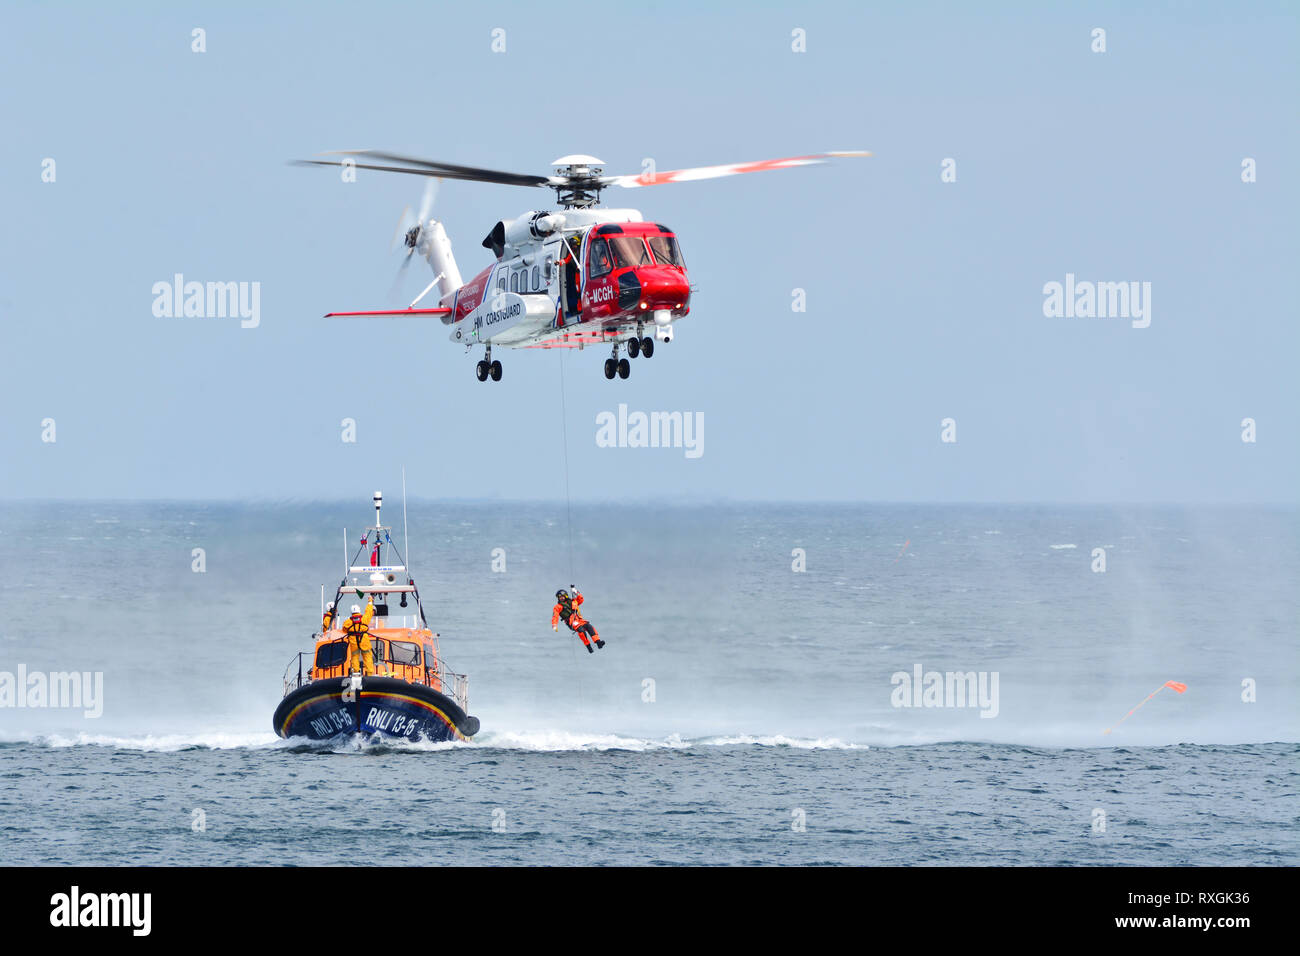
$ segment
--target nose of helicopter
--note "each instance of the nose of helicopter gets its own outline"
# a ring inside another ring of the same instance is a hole
[[[655,265],[642,267],[636,271],[641,285],[640,308],[648,310],[674,310],[685,309],[689,303],[690,292],[689,283],[685,274],[682,270],[668,266]]]

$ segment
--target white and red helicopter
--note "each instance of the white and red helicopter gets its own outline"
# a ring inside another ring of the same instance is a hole
[[[327,313],[332,316],[437,316],[451,328],[451,342],[486,348],[475,369],[479,381],[502,379],[501,362],[492,358],[492,348],[572,348],[609,342],[613,352],[604,365],[605,378],[629,378],[628,357],[653,356],[656,341],[672,341],[673,323],[689,314],[692,289],[675,233],[665,225],[645,221],[638,210],[599,208],[600,191],[608,186],[634,188],[825,163],[832,158],[870,156],[864,151],[846,151],[635,175],[603,175],[603,161],[588,155],[568,155],[553,161],[554,175],[527,175],[430,161],[374,150],[333,152],[348,158],[300,161],[305,165],[336,166],[420,175],[435,180],[454,179],[554,189],[559,211],[528,211],[517,218],[497,221],[482,243],[497,260],[466,283],[462,281],[445,229],[431,214],[434,181],[429,183],[420,215],[405,235],[406,265],[417,251],[432,267],[434,279],[406,309]],[[416,308],[435,287],[440,297],[437,308]]]

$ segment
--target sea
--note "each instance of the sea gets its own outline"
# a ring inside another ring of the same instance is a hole
[[[0,865],[1300,865],[1300,515],[1292,508],[1003,505],[508,502],[413,499],[384,508],[450,668],[469,675],[470,710],[483,728],[469,743],[280,740],[270,722],[290,674],[374,512],[366,499],[334,502],[5,502],[0,515]],[[555,590],[576,583],[606,647],[589,655],[573,635],[549,627]],[[79,673],[80,698],[30,690]]]

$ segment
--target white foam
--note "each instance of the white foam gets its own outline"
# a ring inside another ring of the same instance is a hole
[[[100,746],[128,750],[172,752],[190,749],[250,749],[277,745],[281,740],[272,733],[230,733],[213,732],[197,734],[180,734],[125,736],[79,733],[66,735],[55,733],[34,735],[27,738],[6,742],[28,742],[53,748],[66,748],[82,746]]]
[[[658,738],[644,738],[611,734],[595,734],[555,730],[486,732],[474,738],[474,745],[496,748],[538,751],[625,750],[639,752],[670,749],[687,749],[699,747],[725,747],[744,746],[789,747],[801,749],[866,749],[865,745],[847,743],[835,738],[800,738],[783,735],[725,735],[688,738],[676,733]]]
[[[622,750],[636,752],[688,749],[702,747],[786,747],[805,750],[832,749],[868,749],[867,745],[847,742],[834,737],[804,738],[780,734],[770,735],[731,734],[691,738],[676,734],[647,738],[610,733],[605,734],[549,730],[489,731],[481,733],[470,741],[434,742],[381,738],[316,741],[301,737],[284,740],[270,733],[211,733],[126,736],[81,733],[71,734],[52,733],[3,738],[7,743],[27,743],[54,748],[93,746],[152,752],[174,752],[193,749],[226,750],[309,746],[340,753],[363,752],[376,749],[434,751],[461,748],[492,749],[546,752]]]

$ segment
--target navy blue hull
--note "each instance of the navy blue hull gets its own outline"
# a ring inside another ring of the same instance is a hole
[[[468,715],[449,697],[428,687],[389,677],[365,676],[359,691],[348,692],[348,680],[336,678],[309,683],[287,695],[277,708],[273,717],[273,729],[281,737],[304,737],[315,740],[327,740],[358,733],[368,736],[375,734],[388,738],[438,742],[468,739],[479,731],[479,719]]]

